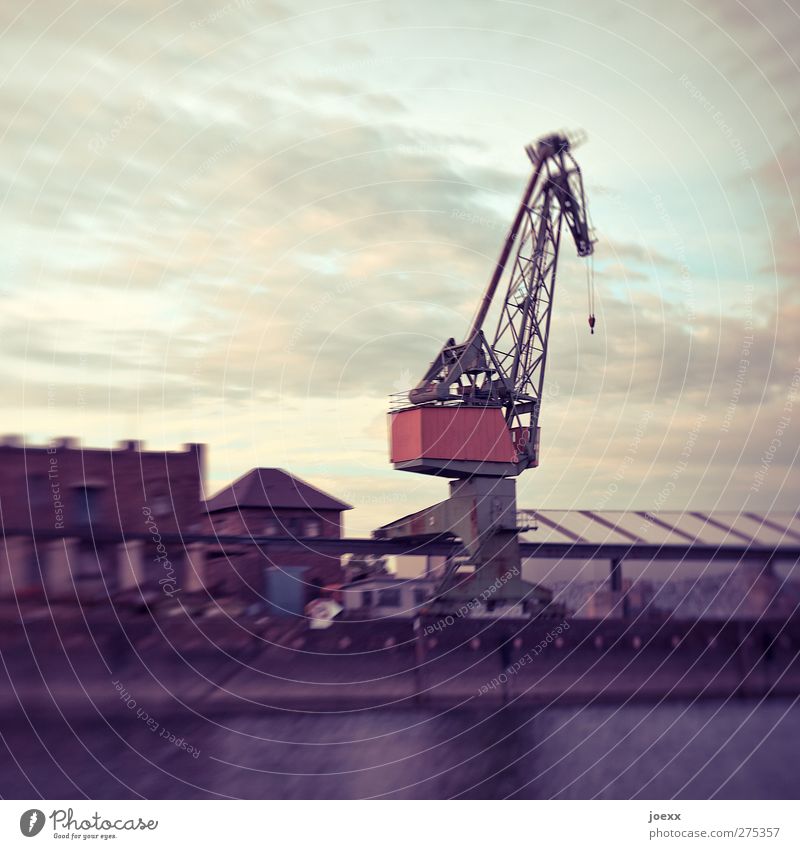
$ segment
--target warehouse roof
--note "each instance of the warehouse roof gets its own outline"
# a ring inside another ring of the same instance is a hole
[[[681,545],[733,546],[797,546],[800,541],[800,517],[792,512],[768,513],[725,511],[666,511],[653,513],[641,511],[570,510],[527,511],[535,520],[536,529],[527,531],[521,535],[521,541],[528,543],[559,543]]]
[[[280,508],[341,511],[352,509],[350,505],[331,496],[321,490],[281,469],[271,468],[254,468],[215,495],[206,502],[206,507],[209,512],[213,512],[230,509],[251,508]]]

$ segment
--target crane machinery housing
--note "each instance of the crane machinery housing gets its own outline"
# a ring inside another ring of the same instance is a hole
[[[547,135],[525,149],[534,167],[485,292],[463,342],[448,339],[419,382],[390,414],[391,461],[395,469],[450,478],[450,499],[377,529],[379,537],[411,539],[450,536],[461,540],[465,554],[446,566],[432,607],[445,612],[479,598],[485,615],[519,605],[525,616],[540,610],[551,600],[549,591],[522,580],[518,535],[524,527],[516,510],[515,476],[539,463],[539,424],[561,235],[566,223],[580,258],[592,255],[594,244],[589,227],[581,172],[572,154],[574,143],[564,134]],[[493,304],[497,313],[493,333],[487,326]],[[590,286],[590,329],[595,326]]]

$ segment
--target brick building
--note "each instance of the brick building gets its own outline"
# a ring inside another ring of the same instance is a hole
[[[281,469],[256,467],[205,502],[210,531],[221,536],[240,535],[259,537],[326,538],[342,538],[342,513],[352,507]],[[215,547],[207,552],[207,579],[210,586],[257,600],[265,593],[265,570],[277,568],[292,572],[305,584],[307,596],[313,596],[315,587],[343,582],[343,575],[340,557],[316,552],[311,541],[307,550],[263,553],[250,546],[235,546]]]
[[[205,518],[202,501],[204,447],[193,443],[176,452],[144,450],[140,442],[122,442],[115,448],[84,448],[75,439],[63,438],[45,446],[29,446],[16,436],[0,439],[0,529],[3,539],[0,548],[0,596],[46,593],[53,596],[104,595],[143,585],[161,589],[167,594],[200,587],[203,553],[201,545],[164,545],[160,535],[202,531]]]

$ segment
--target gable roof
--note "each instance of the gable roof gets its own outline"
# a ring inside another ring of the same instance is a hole
[[[281,469],[271,468],[256,468],[251,470],[205,502],[208,513],[233,508],[285,508],[340,511],[352,509],[352,506],[329,495],[321,490]]]

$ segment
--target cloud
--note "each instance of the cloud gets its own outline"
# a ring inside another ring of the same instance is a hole
[[[800,187],[800,157],[796,145],[787,145],[763,162],[753,175],[753,182],[770,226],[768,251],[769,261],[761,268],[764,272],[778,275],[782,280],[796,285],[800,272],[800,261],[797,250],[797,244],[800,237],[800,212],[798,208],[798,191]]]
[[[527,176],[526,141],[560,126],[587,126],[591,142],[578,150],[600,238],[595,257],[599,329],[588,336],[585,273],[566,240],[561,256],[547,382],[545,457],[527,501],[601,498],[644,411],[653,411],[636,473],[655,487],[669,472],[701,410],[709,415],[694,459],[704,459],[683,476],[708,497],[736,498],[727,486],[733,462],[748,481],[771,439],[793,372],[797,319],[797,132],[790,114],[796,102],[797,21],[789,9],[711,3],[700,10],[581,3],[568,15],[558,8],[510,6],[502,26],[477,2],[328,8],[321,4],[140,5],[110,10],[90,0],[49,23],[47,3],[6,11],[0,94],[0,210],[8,247],[0,259],[2,370],[7,391],[6,430],[80,429],[95,440],[129,434],[185,442],[185,435],[214,441],[212,476],[220,485],[250,465],[280,463],[348,494],[367,519],[390,520],[385,492],[402,492],[411,507],[437,495],[441,482],[391,474],[385,456],[385,397],[418,377],[446,337],[462,335],[495,261]],[[773,491],[785,498],[777,462],[770,470]],[[745,170],[731,140],[741,144],[753,168]]]

